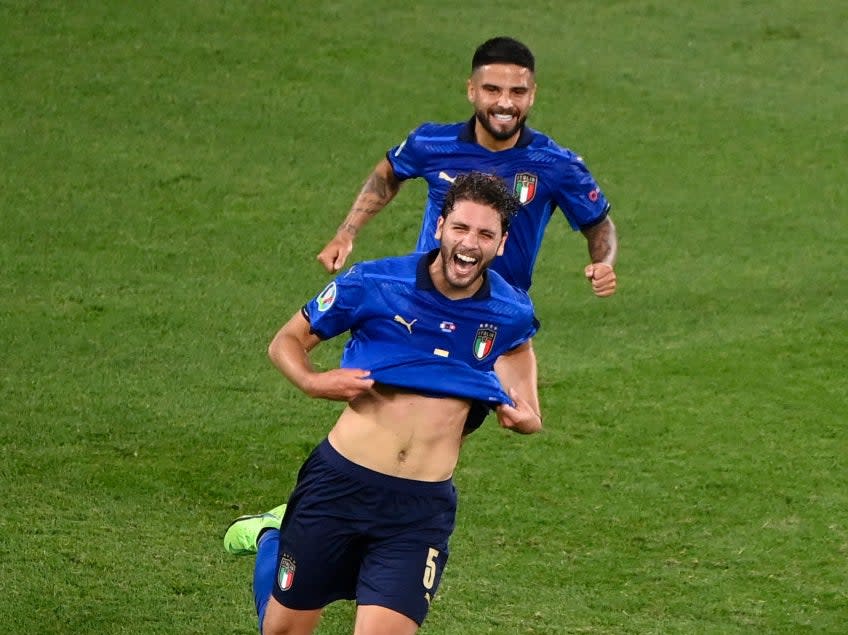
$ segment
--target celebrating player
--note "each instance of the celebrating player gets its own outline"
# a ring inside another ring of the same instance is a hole
[[[448,541],[455,523],[456,495],[452,480],[472,399],[494,404],[501,426],[526,434],[542,429],[534,365],[528,345],[538,326],[529,297],[488,268],[504,250],[508,224],[519,204],[499,178],[473,172],[457,177],[448,192],[433,235],[439,246],[427,252],[357,264],[326,287],[280,329],[269,347],[269,356],[285,377],[310,397],[349,402],[328,435],[303,464],[280,527],[278,519],[259,535],[253,587],[263,634],[312,634],[325,605],[340,598],[357,599],[355,633],[409,635],[417,631],[437,590],[448,555]],[[338,369],[318,373],[310,364],[309,353],[320,341],[351,331]],[[262,516],[249,520],[256,526],[267,524]]]
[[[498,175],[513,188],[522,206],[510,229],[510,239],[503,254],[491,266],[511,284],[527,291],[531,286],[532,274],[545,230],[556,208],[561,209],[571,226],[585,235],[591,262],[583,270],[595,294],[601,297],[612,295],[616,288],[617,233],[609,214],[610,204],[580,157],[525,124],[536,95],[534,55],[525,45],[511,38],[497,37],[480,44],[473,55],[466,96],[474,109],[474,116],[468,121],[450,124],[425,123],[413,131],[403,142],[389,150],[370,175],[337,233],[316,257],[330,273],[340,271],[353,247],[354,239],[365,224],[394,198],[403,182],[421,176],[428,183],[428,196],[417,245],[419,251],[431,250],[436,243],[434,234],[445,193],[457,175],[475,170]]]

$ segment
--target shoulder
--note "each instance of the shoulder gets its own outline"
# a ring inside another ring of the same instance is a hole
[[[345,278],[356,278],[362,280],[377,280],[387,278],[403,278],[414,277],[418,260],[422,254],[412,253],[403,256],[389,257],[355,263],[341,276]]]
[[[568,180],[576,179],[580,180],[590,172],[585,164],[583,157],[573,150],[558,143],[550,137],[538,131],[533,130],[533,135],[530,142],[526,147],[528,158],[537,163],[547,165],[551,171],[559,177]]]
[[[527,291],[511,285],[497,272],[490,269],[488,272],[491,297],[492,301],[503,303],[515,309],[518,313],[525,314],[532,317],[534,313],[534,309],[532,301]]]
[[[535,129],[530,129],[532,136],[530,142],[527,146],[528,152],[537,152],[545,154],[556,160],[569,163],[573,162],[582,163],[582,158],[573,150],[560,144],[552,138],[545,134]]]
[[[447,123],[425,122],[413,130],[407,138],[407,144],[425,144],[430,145],[451,144],[455,144],[463,127],[465,124],[461,122],[457,123]]]
[[[425,122],[414,129],[413,134],[417,136],[451,137],[452,136],[455,138],[466,122],[443,123],[435,122]]]

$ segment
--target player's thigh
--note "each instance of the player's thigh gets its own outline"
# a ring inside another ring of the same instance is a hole
[[[295,610],[284,606],[272,596],[268,602],[261,630],[262,635],[311,635],[317,626],[322,613],[322,609],[306,610]]]
[[[414,635],[418,629],[418,624],[407,616],[385,607],[374,605],[359,605],[357,608],[354,635]]]

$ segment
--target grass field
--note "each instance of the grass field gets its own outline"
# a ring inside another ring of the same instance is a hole
[[[314,257],[340,221],[374,162],[422,120],[455,121],[470,115],[463,87],[474,46],[491,35],[510,34],[526,41],[537,55],[539,91],[531,123],[582,154],[611,200],[622,243],[618,295],[604,302],[593,297],[582,278],[586,243],[556,218],[549,229],[532,292],[543,327],[537,339],[546,433],[525,439],[487,424],[467,442],[458,472],[460,517],[443,586],[422,632],[431,635],[777,633],[845,633],[848,629],[848,215],[847,4],[806,0],[679,2],[648,0],[413,3],[355,0],[344,2],[32,2],[0,1],[0,567],[0,633],[250,634],[256,631],[249,587],[252,559],[227,557],[220,539],[232,517],[272,507],[287,495],[301,460],[329,428],[340,406],[306,399],[285,384],[264,356],[267,343],[280,324],[327,281]],[[359,259],[407,252],[414,243],[425,190],[413,182],[366,231],[354,254]],[[350,633],[351,605],[330,607],[320,633]],[[340,342],[319,350],[320,364],[334,365]]]

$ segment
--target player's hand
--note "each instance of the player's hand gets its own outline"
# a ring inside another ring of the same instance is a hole
[[[310,397],[349,402],[370,390],[374,383],[373,379],[368,379],[369,371],[361,369],[341,368],[324,372],[316,373],[311,376],[310,380],[304,390]]]
[[[608,297],[615,293],[617,280],[615,272],[611,265],[604,263],[594,263],[586,266],[584,270],[585,276],[591,283],[594,294],[599,297]]]
[[[528,434],[539,432],[542,428],[542,423],[540,415],[530,406],[529,402],[519,397],[517,392],[513,387],[507,392],[515,404],[514,408],[508,404],[501,404],[496,408],[496,412],[499,424],[504,428],[523,434]]]
[[[340,271],[353,248],[353,241],[348,237],[336,235],[326,245],[317,256],[317,260],[322,264],[328,273],[336,273]]]

